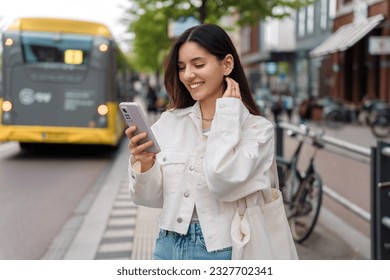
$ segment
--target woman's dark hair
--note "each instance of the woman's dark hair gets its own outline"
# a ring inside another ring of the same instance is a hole
[[[194,42],[222,61],[230,53],[234,59],[234,67],[229,76],[239,84],[242,100],[245,105],[250,112],[255,115],[261,115],[255,103],[249,88],[248,82],[246,77],[236,50],[228,34],[219,26],[211,24],[202,24],[187,29],[181,36],[177,38],[167,58],[165,66],[165,76],[164,81],[166,90],[170,97],[169,108],[185,108],[193,105],[195,102],[186,88],[181,82],[179,78],[178,55],[180,47],[187,42]]]

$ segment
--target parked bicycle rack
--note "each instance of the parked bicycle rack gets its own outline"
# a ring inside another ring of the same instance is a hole
[[[372,259],[379,259],[386,260],[390,259],[390,173],[384,170],[390,170],[390,144],[382,141],[378,141],[377,146],[370,149],[366,148],[324,135],[322,139],[325,144],[332,145],[369,158],[371,163],[371,213],[365,210],[348,200],[325,185],[323,187],[324,193],[331,198],[344,207],[348,209],[358,216],[371,223],[371,251]],[[276,154],[283,157],[283,129],[289,130],[302,135],[305,133],[299,127],[283,122],[279,122],[276,126]],[[315,136],[312,131],[309,136]]]
[[[372,171],[371,173],[373,177],[372,182],[373,186],[371,195],[372,197],[372,204],[373,218],[371,222],[372,230],[372,253],[373,259],[382,260],[390,260],[390,172],[389,174],[390,167],[390,144],[382,141],[378,141],[377,147],[373,149],[373,153],[371,153],[376,155],[372,158]]]

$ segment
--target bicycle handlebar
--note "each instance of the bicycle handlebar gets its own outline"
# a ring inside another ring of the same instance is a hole
[[[297,130],[296,127],[292,128],[288,128],[289,133],[288,134],[293,137],[296,136],[297,133],[301,134],[305,137],[307,137],[311,138],[313,142],[312,141],[313,146],[317,147],[318,148],[324,148],[325,146],[323,139],[323,135],[325,134],[325,130],[323,128],[319,129],[314,133],[311,133],[311,128],[303,124],[300,124]]]

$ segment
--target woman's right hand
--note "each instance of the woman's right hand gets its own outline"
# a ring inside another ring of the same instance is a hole
[[[153,145],[153,141],[150,140],[142,144],[137,144],[142,140],[147,137],[146,132],[142,132],[135,135],[133,135],[137,128],[136,126],[131,126],[125,130],[125,134],[129,140],[129,144],[128,146],[130,151],[132,155],[135,160],[140,162],[141,166],[141,172],[145,172],[152,168],[155,160],[155,153],[145,151]]]
[[[227,87],[223,95],[223,97],[231,97],[235,98],[242,99],[240,90],[239,85],[235,80],[229,77],[226,77],[225,80],[227,83]]]

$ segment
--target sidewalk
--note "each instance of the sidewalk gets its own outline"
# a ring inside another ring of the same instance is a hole
[[[110,216],[103,237],[95,255],[95,259],[122,259],[145,260],[152,259],[152,255],[155,237],[157,236],[158,230],[156,223],[156,218],[160,209],[153,209],[135,205],[130,201],[128,193],[128,181],[125,177],[122,182],[112,208]]]

